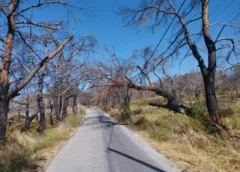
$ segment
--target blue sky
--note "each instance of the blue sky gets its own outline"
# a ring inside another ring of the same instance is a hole
[[[96,54],[93,57],[97,59],[101,59],[104,53],[103,49],[104,45],[115,46],[116,53],[119,57],[127,59],[131,55],[134,50],[143,48],[147,46],[152,46],[154,49],[165,30],[165,29],[156,30],[155,34],[145,29],[143,29],[140,31],[134,28],[125,27],[121,16],[119,16],[115,13],[119,8],[121,6],[135,7],[141,0],[83,0],[79,1],[74,1],[72,2],[77,3],[81,6],[90,9],[95,15],[89,17],[79,12],[76,13],[77,17],[81,20],[77,22],[71,22],[71,32],[76,36],[80,36],[84,34],[93,33],[99,43],[99,47]],[[240,0],[210,0],[210,8],[209,12],[210,16],[210,21],[219,22],[225,21],[232,18],[236,15],[239,10],[240,4]],[[175,65],[171,70],[172,74],[177,74],[184,73],[192,69],[197,69],[197,64],[195,59],[190,57],[184,61],[184,62],[179,69],[179,60],[176,60]],[[60,18],[68,16],[61,12],[61,8],[55,8],[49,15],[54,16]],[[160,45],[159,51],[161,51],[161,47],[167,46],[166,39]],[[213,37],[216,33],[217,29],[213,26],[212,29]],[[199,26],[192,26],[191,29],[194,30],[200,29]]]

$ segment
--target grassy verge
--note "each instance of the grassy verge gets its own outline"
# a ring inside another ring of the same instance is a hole
[[[24,120],[17,123],[8,128],[7,138],[7,142],[5,146],[0,149],[0,172],[10,172],[33,171],[43,171],[48,165],[57,153],[66,142],[71,137],[71,133],[77,128],[78,128],[85,113],[84,110],[80,109],[78,115],[75,116],[70,114],[65,118],[63,122],[57,123],[54,118],[54,124],[52,127],[47,120],[47,129],[44,133],[40,134],[35,131],[38,125],[38,121],[33,120],[30,130],[27,132],[20,133],[20,129],[24,124]]]
[[[196,109],[194,113],[195,117],[191,117],[181,114],[174,114],[174,113],[164,109],[153,107],[147,105],[149,100],[136,100],[131,102],[131,119],[126,122],[137,132],[152,146],[168,158],[173,161],[182,169],[188,171],[216,172],[225,171],[231,172],[240,171],[240,120],[239,107],[236,103],[233,107],[234,111],[228,109],[224,110],[223,121],[230,126],[232,138],[227,133],[223,132],[220,135],[208,119],[207,115],[203,110]],[[114,109],[109,112],[116,119],[120,119],[121,114],[118,109]]]

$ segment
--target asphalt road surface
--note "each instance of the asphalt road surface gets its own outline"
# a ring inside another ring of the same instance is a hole
[[[177,172],[181,171],[162,155],[149,146],[136,134],[124,126],[115,122],[105,113],[99,110],[88,109],[85,117],[84,118],[84,124],[79,128],[75,134],[67,144],[54,159],[46,171],[49,172],[157,172],[161,172],[165,171],[172,172]]]

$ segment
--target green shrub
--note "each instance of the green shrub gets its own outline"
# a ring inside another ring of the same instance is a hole
[[[76,127],[80,126],[80,122],[82,122],[78,120],[77,117],[70,117],[72,118],[68,119],[68,123],[72,128],[76,128]]]
[[[192,107],[187,109],[186,112],[186,113],[188,116],[201,119],[204,115],[204,113],[207,111],[201,106],[196,105],[192,106]]]
[[[145,112],[142,108],[138,108],[130,111],[133,113],[131,114],[135,115],[144,114]]]
[[[131,105],[144,106],[148,105],[149,102],[155,101],[155,99],[153,98],[149,98],[147,99],[141,99],[133,100],[131,101]]]
[[[171,140],[173,136],[172,136],[170,131],[166,129],[162,128],[158,128],[154,130],[150,133],[150,135],[151,137],[159,141],[167,141]]]
[[[129,125],[133,124],[132,123],[132,120],[130,111],[127,111],[123,110],[118,117],[117,120],[121,122],[125,122]]]
[[[153,126],[151,122],[149,122],[149,120],[145,117],[141,117],[141,118],[137,120],[134,124],[134,126],[138,128],[140,130],[148,130],[152,128],[153,128]]]
[[[229,117],[233,115],[234,113],[233,109],[229,108],[225,109],[219,109],[219,112],[220,116],[225,117]]]
[[[9,145],[4,148],[4,149],[0,151],[0,159],[1,157],[0,164],[0,171],[3,172],[20,172],[24,169],[23,168],[27,166],[31,155],[31,153],[28,149],[24,148],[17,144],[12,143],[8,143]]]

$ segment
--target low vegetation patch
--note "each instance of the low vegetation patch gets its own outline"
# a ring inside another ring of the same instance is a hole
[[[219,131],[209,118],[204,107],[197,104],[193,105],[190,109],[191,111],[191,115],[186,115],[174,113],[165,109],[148,106],[148,102],[153,99],[149,99],[144,102],[144,100],[133,100],[130,105],[132,122],[131,127],[137,131],[142,137],[156,149],[174,162],[182,169],[188,171],[200,171],[204,172],[209,171],[227,171],[231,172],[240,171],[240,115],[232,110],[236,109],[235,106],[224,109],[220,109],[224,123],[230,127],[230,135],[224,131]],[[109,113],[117,119],[121,113],[116,109],[112,109]]]
[[[38,121],[33,121],[30,130],[26,132],[20,132],[20,128],[24,125],[24,121],[15,124],[8,128],[7,145],[0,148],[0,172],[10,172],[33,171],[44,171],[44,169],[58,151],[58,150],[70,137],[72,132],[80,125],[82,118],[85,113],[84,110],[81,109],[77,115],[70,114],[65,118],[63,122],[57,123],[55,119],[52,127],[47,120],[47,130],[43,133],[39,133],[35,131],[38,125]]]

